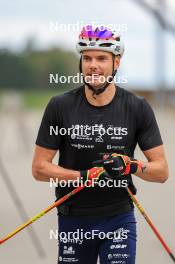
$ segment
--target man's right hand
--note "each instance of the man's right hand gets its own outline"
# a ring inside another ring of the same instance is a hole
[[[83,182],[89,181],[89,183],[94,180],[96,180],[96,182],[97,182],[102,179],[105,179],[107,175],[107,173],[103,167],[94,167],[88,170],[80,171],[81,178]]]

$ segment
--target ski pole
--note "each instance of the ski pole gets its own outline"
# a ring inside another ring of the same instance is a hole
[[[163,238],[160,234],[157,229],[154,225],[152,221],[146,213],[140,204],[137,199],[133,194],[131,190],[130,190],[128,186],[126,189],[131,198],[133,202],[145,219],[148,224],[151,228],[155,234],[166,251],[170,257],[173,261],[175,264],[175,257],[168,246],[167,245]],[[93,162],[94,167],[96,164],[97,166],[100,165],[102,166],[104,161],[107,159],[108,159],[109,155],[105,155],[107,156],[103,156],[103,160],[100,160]],[[115,161],[111,160],[109,160],[108,163],[111,162],[111,163]]]
[[[6,236],[0,240],[0,244],[4,243],[6,241],[28,226],[37,220],[50,211],[54,208],[58,206],[64,202],[72,196],[80,191],[85,188],[85,185],[78,187],[55,202],[51,205],[46,208],[22,225]],[[138,209],[144,217],[146,221],[149,225],[161,243],[162,245],[173,261],[175,264],[175,258],[169,247],[168,247],[166,243],[154,225],[151,220],[146,213],[138,201],[129,188],[127,188],[127,190],[132,200]]]
[[[84,184],[82,185],[81,185],[67,194],[62,197],[36,215],[20,226],[6,236],[4,238],[0,239],[0,244],[2,244],[9,239],[25,228],[30,225],[37,220],[50,211],[54,208],[58,206],[80,191],[86,187],[86,185]],[[97,177],[95,176],[97,176],[99,172],[101,173],[105,171],[103,167],[99,167],[97,171],[97,169],[93,172],[91,176],[92,176],[91,180],[89,181],[88,186],[89,188],[92,184],[92,179]]]
[[[19,196],[12,181],[11,180],[9,175],[0,157],[0,174],[2,174],[2,179],[6,185],[8,192],[9,190],[9,195],[10,195],[15,205],[20,217],[23,222],[27,219],[28,219],[28,215],[24,205],[23,205],[22,201]],[[34,229],[29,229],[28,232],[32,241],[32,243],[36,250],[38,254],[41,258],[45,258],[46,256],[46,254],[38,236]]]
[[[173,261],[175,264],[175,257],[166,243],[160,234],[157,229],[154,225],[152,221],[146,213],[142,206],[140,204],[137,199],[133,194],[129,188],[127,188],[127,190],[131,198],[135,205],[143,216],[148,224],[151,228],[155,234],[166,251],[169,255],[170,257]]]
[[[83,189],[86,186],[82,185],[84,186],[80,186],[75,189],[58,200],[49,206],[33,217],[10,233],[6,236],[4,238],[0,239],[0,244],[2,244],[6,241],[14,236],[19,232],[43,216],[54,208],[60,205],[72,196],[74,195]]]

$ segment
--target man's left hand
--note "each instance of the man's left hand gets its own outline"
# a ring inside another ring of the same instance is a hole
[[[138,167],[142,168],[142,163],[139,161],[129,157],[127,155],[123,155],[115,153],[109,155],[105,155],[103,160],[94,161],[93,164],[93,166],[103,166],[108,174],[113,178],[114,177],[122,176],[123,175],[127,175],[132,173],[136,173]]]

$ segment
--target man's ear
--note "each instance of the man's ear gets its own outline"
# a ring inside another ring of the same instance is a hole
[[[120,55],[116,55],[118,56],[115,56],[114,63],[114,68],[117,69],[118,69],[118,68],[120,64],[120,59],[121,59]]]

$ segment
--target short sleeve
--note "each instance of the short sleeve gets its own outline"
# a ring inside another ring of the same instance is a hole
[[[35,143],[40,146],[43,147],[56,150],[59,149],[59,148],[61,144],[61,136],[58,132],[57,134],[57,130],[61,125],[61,120],[59,110],[55,101],[54,96],[49,102],[46,108],[43,116],[42,119],[38,133],[37,138]]]
[[[144,151],[158,146],[163,144],[159,129],[154,113],[151,107],[145,99],[141,99],[140,111],[138,113],[138,121],[137,140],[139,145],[142,151]]]

